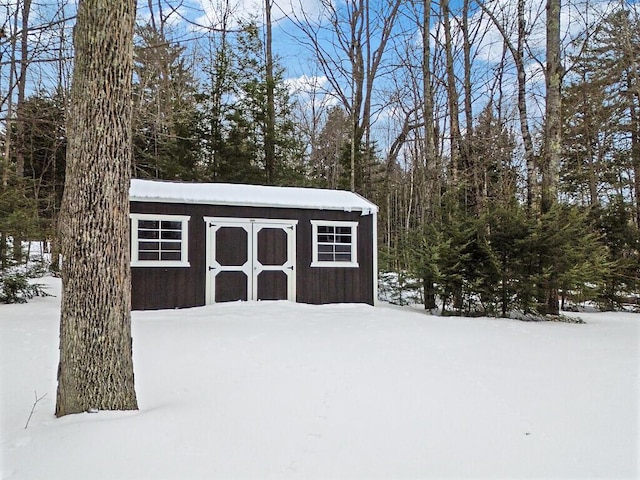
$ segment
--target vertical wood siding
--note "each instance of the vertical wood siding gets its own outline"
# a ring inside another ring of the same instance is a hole
[[[187,204],[131,202],[131,213],[187,215],[191,216],[189,224],[189,257],[190,267],[132,267],[132,308],[136,310],[180,308],[205,305],[206,245],[206,228],[203,216],[257,219],[298,219],[296,231],[296,302],[315,304],[336,303],[374,303],[373,240],[373,215],[361,216],[359,212],[348,212],[321,210],[239,207]],[[311,220],[348,221],[359,221],[357,251],[359,268],[310,267],[312,259],[312,231]]]

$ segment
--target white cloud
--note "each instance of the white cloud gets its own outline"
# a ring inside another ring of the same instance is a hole
[[[565,48],[570,48],[571,41],[592,27],[594,23],[620,5],[616,0],[602,0],[588,1],[579,2],[563,3],[561,10],[561,34]],[[546,23],[545,0],[527,0],[525,7],[525,17],[527,33],[527,50],[543,62],[546,45]],[[502,35],[489,16],[479,9],[472,18],[472,22],[476,24],[480,23],[480,31],[485,32],[480,43],[474,48],[478,59],[489,64],[495,64],[500,61],[503,50],[503,40]],[[517,2],[510,0],[496,0],[486,4],[502,27],[513,46],[517,44]]]
[[[195,0],[196,8],[203,13],[195,19],[196,23],[206,28],[220,28],[225,22],[225,11],[227,28],[237,27],[242,21],[254,17],[261,23],[264,17],[264,0],[209,0]],[[322,14],[321,2],[317,0],[283,0],[274,2],[272,9],[272,22],[277,23],[283,21],[288,17],[299,16],[303,13],[310,17],[314,18]]]
[[[285,82],[289,89],[290,93],[295,94],[299,94],[312,95],[312,94],[325,91],[328,84],[328,80],[326,76],[313,76],[303,75],[299,77],[287,79]]]

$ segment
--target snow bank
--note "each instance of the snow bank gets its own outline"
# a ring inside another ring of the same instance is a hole
[[[134,357],[140,412],[104,412],[54,419],[59,298],[37,298],[26,305],[0,305],[1,397],[0,423],[2,479],[81,479],[394,478],[638,478],[639,318],[631,314],[581,314],[588,324],[526,323],[501,319],[434,317],[403,308],[344,305],[311,306],[282,302],[220,304],[196,309],[133,313]],[[28,429],[23,429],[33,403],[34,392],[48,395],[37,406]]]
[[[355,193],[347,191],[309,188],[263,186],[255,185],[215,183],[192,183],[157,181],[133,179],[130,188],[130,200],[135,201],[142,201],[180,203],[196,203],[221,205],[291,208],[351,211],[360,211],[364,215],[369,215],[377,212],[377,206]]]

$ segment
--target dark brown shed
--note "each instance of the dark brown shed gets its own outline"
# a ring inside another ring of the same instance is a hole
[[[377,277],[376,206],[353,192],[321,189],[223,184],[183,183],[140,180],[132,180],[130,192],[131,222],[132,309],[137,310],[190,307],[225,301],[288,300],[313,304],[336,303],[375,303],[377,295]]]

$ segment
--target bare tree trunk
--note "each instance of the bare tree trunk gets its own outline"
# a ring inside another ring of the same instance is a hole
[[[266,130],[264,139],[265,149],[266,181],[267,185],[273,185],[275,180],[275,145],[276,141],[275,136],[275,84],[273,70],[272,37],[272,24],[271,15],[273,0],[265,0],[265,9],[266,23],[265,27],[266,33],[265,45],[266,59],[266,95],[267,107],[265,123]]]
[[[636,226],[640,228],[640,110],[640,93],[636,92],[631,93],[631,103],[630,108],[631,116],[631,152],[634,177],[634,188],[636,208],[635,215]]]
[[[4,162],[2,174],[2,183],[3,187],[7,187],[10,175],[11,163],[11,155],[13,138],[12,133],[12,125],[14,122],[14,109],[13,105],[14,93],[14,81],[16,74],[16,68],[17,37],[16,33],[18,29],[18,15],[16,10],[13,25],[13,35],[10,31],[10,44],[9,73],[7,85],[7,91],[6,100],[7,104],[6,111],[6,123],[4,145]]]
[[[460,131],[458,115],[459,102],[456,84],[455,71],[453,55],[453,47],[450,17],[449,0],[441,0],[441,13],[443,16],[443,22],[445,38],[445,47],[447,82],[447,87],[450,121],[450,158],[450,176],[454,186],[456,186],[458,181],[460,142]]]
[[[16,135],[14,143],[15,156],[16,160],[15,178],[20,186],[24,186],[25,149],[26,150],[24,105],[25,99],[29,49],[28,39],[29,31],[29,18],[31,6],[31,0],[24,0],[22,11],[22,27],[20,37],[20,71],[18,79],[18,86],[16,109]],[[15,259],[19,264],[23,259],[23,252],[22,245],[24,238],[20,235],[14,235],[13,242],[13,254]]]
[[[517,74],[518,106],[519,120],[524,149],[525,160],[527,171],[527,190],[526,194],[527,202],[527,208],[532,213],[537,192],[536,167],[532,138],[529,127],[529,123],[526,99],[526,74],[524,58],[525,52],[526,29],[525,10],[525,0],[518,0],[517,8],[518,33],[516,46],[513,45],[509,35],[491,10],[488,9],[483,2],[478,3],[480,7],[489,16],[501,35],[514,60]]]
[[[319,0],[327,15],[328,27],[317,23],[302,11],[301,18],[294,16],[296,25],[307,39],[319,66],[350,118],[350,131],[351,141],[349,182],[351,190],[358,190],[357,180],[361,180],[366,172],[360,169],[358,155],[360,147],[364,148],[365,157],[369,155],[370,145],[362,145],[363,139],[367,138],[371,124],[371,114],[373,90],[375,81],[378,77],[382,59],[393,33],[403,0],[390,0],[377,6],[373,19],[370,15],[369,0],[352,0],[338,10],[331,0]],[[333,47],[326,50],[319,41],[318,31],[323,31],[333,36]],[[377,35],[366,35],[371,31],[377,32]],[[374,46],[373,41],[379,42]],[[346,56],[346,61],[341,55]]]
[[[20,72],[18,82],[18,94],[16,108],[16,140],[15,144],[16,148],[16,178],[21,180],[24,176],[25,153],[24,114],[24,106],[26,86],[26,76],[29,62],[28,61],[29,43],[28,45],[29,25],[29,19],[31,4],[31,0],[24,0],[22,12],[22,28],[20,38],[20,53],[21,57],[20,64]]]
[[[429,198],[429,205],[423,205],[422,222],[428,221],[424,212],[427,208],[431,211],[429,217],[431,221],[435,218],[435,205],[440,196],[439,173],[439,163],[436,157],[434,117],[434,100],[432,84],[430,32],[431,16],[431,0],[424,0],[423,7],[422,44],[423,44],[422,63],[423,85],[422,83],[423,97],[424,139],[423,151],[425,158],[422,166],[424,175],[421,180],[423,204]],[[436,308],[435,288],[434,283],[435,279],[426,273],[423,277],[424,307],[429,310]]]
[[[548,212],[557,201],[557,191],[559,179],[559,172],[561,149],[561,90],[562,68],[560,58],[560,0],[547,0],[547,31],[546,42],[547,56],[545,76],[546,84],[545,133],[544,165],[542,171],[542,186],[541,209],[543,213]]]
[[[544,161],[542,172],[541,213],[548,213],[557,202],[557,193],[559,178],[561,147],[561,91],[562,69],[560,57],[560,0],[547,0],[546,12],[547,16],[546,29],[546,43],[547,55],[545,76],[546,84],[546,93],[544,149]],[[558,295],[558,283],[557,274],[552,269],[545,289],[547,298],[546,314],[559,314]]]
[[[93,409],[108,410],[124,410],[137,409],[133,370],[130,322],[129,210],[128,192],[130,183],[133,37],[135,14],[135,0],[84,0],[79,3],[77,21],[74,31],[75,63],[67,128],[68,136],[66,183],[60,223],[63,259],[62,275],[63,281],[60,334],[60,356],[56,412],[57,417]]]

